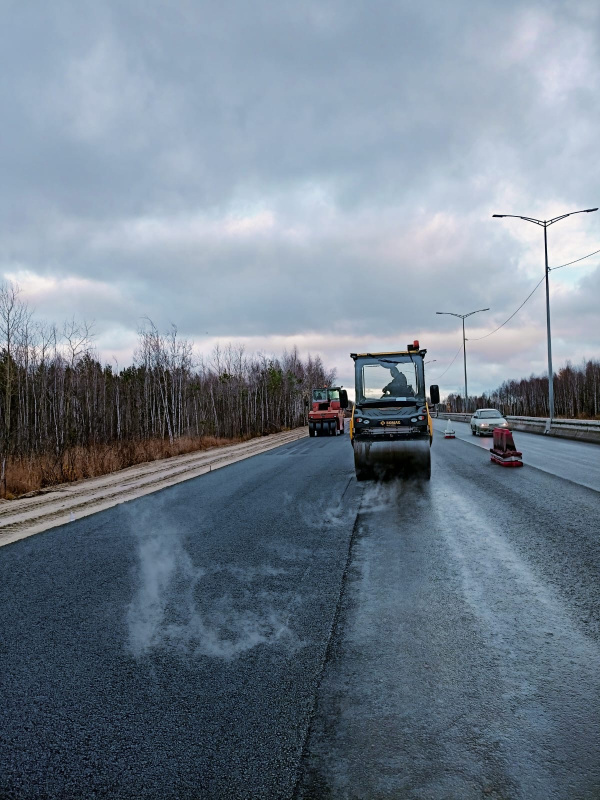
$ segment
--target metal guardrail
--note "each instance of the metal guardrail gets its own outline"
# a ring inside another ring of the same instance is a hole
[[[564,427],[579,430],[587,430],[600,431],[600,420],[563,419],[554,419],[551,426]],[[521,422],[537,424],[540,423],[545,425],[549,420],[542,418],[519,416],[508,416],[507,419],[517,422]]]
[[[543,434],[561,438],[573,439],[595,443],[600,443],[600,420],[556,419],[550,420],[546,418],[515,416],[509,415],[505,417],[509,423],[510,429],[512,430]],[[440,412],[437,418],[468,422],[473,414],[453,413],[444,413]]]

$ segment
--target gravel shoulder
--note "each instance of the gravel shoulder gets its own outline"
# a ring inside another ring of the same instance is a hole
[[[5,502],[0,505],[0,547],[55,527],[196,477],[307,436],[309,428],[303,427],[294,430],[258,438],[236,445],[214,448],[171,458],[149,462],[95,478],[60,485],[47,492],[38,495]]]

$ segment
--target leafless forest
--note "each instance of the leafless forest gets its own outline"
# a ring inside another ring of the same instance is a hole
[[[334,374],[327,371],[319,358],[301,359],[296,351],[277,357],[246,354],[240,345],[214,349],[210,359],[195,361],[192,342],[180,338],[174,325],[166,335],[159,332],[150,319],[141,327],[133,364],[123,369],[101,364],[95,352],[90,326],[71,320],[60,328],[37,320],[12,284],[0,288],[0,418],[1,422],[0,493],[5,499],[61,482],[102,474],[137,463],[299,426],[306,421],[305,399],[313,386],[334,381]]]
[[[559,417],[572,419],[579,418],[591,419],[600,418],[600,361],[591,360],[577,368],[567,363],[554,377],[555,414]],[[495,407],[507,415],[548,417],[548,378],[532,376],[518,381],[507,381],[494,391],[477,397],[469,396],[469,409]],[[461,395],[451,394],[447,399],[452,411],[462,411],[463,403]]]

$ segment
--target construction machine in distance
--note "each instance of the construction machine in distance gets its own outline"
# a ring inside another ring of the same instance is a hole
[[[309,435],[313,437],[319,435],[336,435],[344,433],[344,411],[348,406],[347,392],[341,387],[323,387],[313,389],[311,408],[308,415],[309,419]]]
[[[351,353],[355,366],[355,404],[350,424],[350,436],[353,447],[357,480],[378,479],[400,476],[429,479],[431,474],[430,448],[433,436],[433,427],[425,390],[424,358],[427,351],[421,348],[417,340],[404,351],[377,353]],[[431,404],[439,404],[439,387],[433,384],[430,388]]]

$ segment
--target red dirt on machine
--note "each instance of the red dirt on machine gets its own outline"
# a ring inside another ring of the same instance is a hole
[[[309,419],[309,435],[313,437],[319,435],[335,436],[344,433],[344,412],[348,405],[347,392],[340,387],[323,387],[313,389],[311,407],[308,415]]]
[[[490,450],[491,461],[506,467],[523,467],[522,452],[516,450],[512,434],[509,430],[501,428],[495,428],[493,432],[493,446]]]

